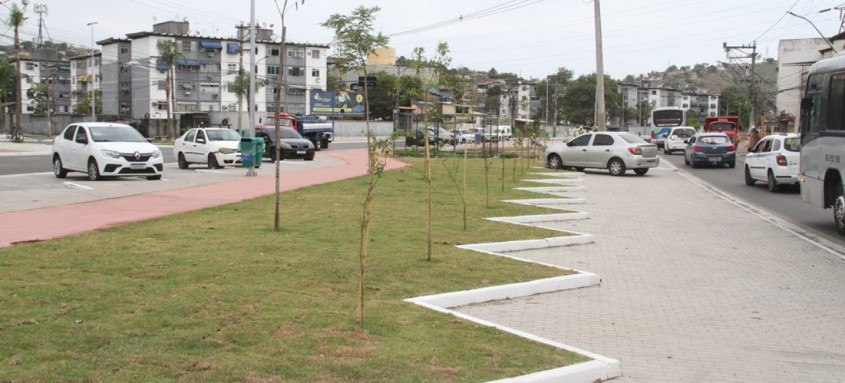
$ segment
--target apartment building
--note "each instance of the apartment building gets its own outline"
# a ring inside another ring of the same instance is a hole
[[[68,114],[72,113],[71,104],[71,68],[67,61],[61,60],[55,50],[43,49],[34,49],[29,56],[21,59],[22,91],[22,99],[23,105],[22,114],[31,115],[36,113],[37,101],[28,97],[29,91],[39,85],[46,85],[48,98],[41,101],[49,105],[51,114]],[[44,109],[45,105],[41,105]]]
[[[199,121],[196,117],[202,115],[202,120],[217,124],[226,117],[232,124],[237,119],[238,97],[228,89],[241,69],[250,72],[250,49],[254,49],[256,60],[256,83],[255,110],[258,117],[275,112],[274,97],[278,76],[283,76],[282,112],[310,114],[309,97],[310,91],[325,90],[327,45],[286,43],[285,68],[280,68],[281,59],[280,42],[273,40],[273,30],[258,28],[255,47],[250,47],[247,28],[237,28],[235,37],[227,38],[199,35],[191,32],[187,21],[169,21],[153,25],[153,31],[130,33],[124,38],[110,38],[96,42],[102,47],[102,60],[99,66],[101,77],[93,76],[92,85],[103,94],[102,114],[149,121],[151,125],[160,126],[167,117],[166,80],[167,64],[160,60],[157,46],[159,41],[174,41],[181,54],[175,63],[173,83],[173,111],[180,127],[184,128]],[[243,100],[241,105],[242,117],[246,121],[247,101]]]

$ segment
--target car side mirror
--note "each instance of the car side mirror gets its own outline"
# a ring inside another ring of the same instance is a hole
[[[87,137],[83,136],[77,136],[75,142],[81,144],[87,144],[88,142],[88,141]]]
[[[203,138],[197,138],[196,141],[196,143],[202,143],[202,144],[206,143],[206,140]]]

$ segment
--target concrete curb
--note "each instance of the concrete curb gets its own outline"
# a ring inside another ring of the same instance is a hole
[[[576,274],[497,286],[404,299],[405,301],[440,312],[448,314],[548,345],[589,357],[591,361],[494,381],[493,383],[561,382],[592,383],[622,376],[619,361],[492,322],[462,313],[452,308],[475,304],[554,292],[598,286],[602,279],[596,274],[584,271],[574,270]],[[572,233],[573,235],[540,239],[511,241],[462,245],[456,247],[526,262],[530,262],[563,269],[558,266],[524,259],[505,253],[523,250],[538,249],[588,244],[595,242],[592,234]],[[584,211],[568,213],[506,217],[491,217],[487,220],[530,226],[539,226],[538,223],[590,218]],[[559,185],[555,187],[543,188],[521,188],[541,193],[557,193],[569,188],[560,185],[583,185],[583,179],[559,173],[541,173],[557,179],[529,180],[535,182]],[[559,205],[569,205],[585,202],[582,198],[549,198],[541,199],[507,200],[505,202],[555,208]]]

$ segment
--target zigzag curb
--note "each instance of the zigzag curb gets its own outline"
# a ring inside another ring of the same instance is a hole
[[[586,356],[593,360],[577,364],[494,381],[493,383],[561,382],[590,383],[611,379],[621,375],[619,361],[528,333],[452,310],[462,306],[588,287],[600,285],[601,280],[598,275],[585,271],[568,269],[555,265],[520,258],[506,253],[524,250],[532,250],[594,243],[594,237],[589,234],[570,232],[574,235],[538,239],[460,245],[456,247],[525,262],[530,262],[556,268],[575,271],[576,274],[484,288],[409,298],[405,301],[516,335],[541,343]],[[522,188],[518,189],[550,194],[568,192],[574,187],[581,191],[585,190],[582,179],[573,177],[568,173],[531,173],[538,175],[547,175],[558,179],[525,180],[532,182],[559,185],[546,188]],[[532,226],[537,223],[581,219],[587,219],[589,215],[583,212],[486,218],[493,221]],[[564,198],[508,200],[504,202],[563,209],[558,206],[585,203],[583,198]]]

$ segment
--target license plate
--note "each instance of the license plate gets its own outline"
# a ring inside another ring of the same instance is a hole
[[[720,157],[709,157],[709,161],[712,162],[721,162],[722,160],[722,158]]]
[[[146,169],[146,164],[144,164],[132,163],[131,165],[130,163],[130,168],[133,169]]]
[[[306,153],[306,151],[304,151],[301,150],[296,152],[298,155],[305,155]]]

